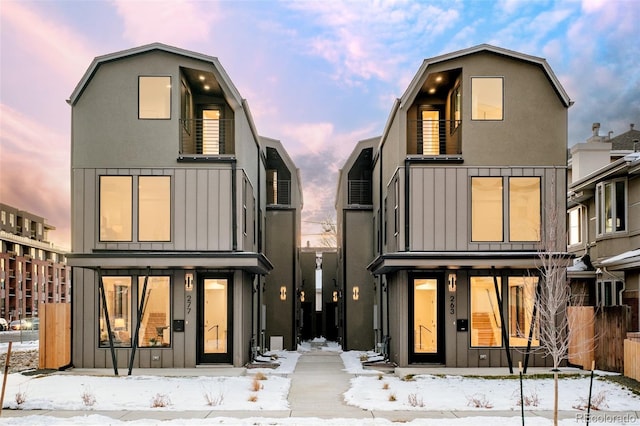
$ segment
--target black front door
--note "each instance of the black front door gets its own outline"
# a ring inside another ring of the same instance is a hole
[[[408,330],[409,334],[409,362],[414,363],[444,363],[444,311],[443,307],[444,293],[444,276],[440,273],[430,275],[416,275],[409,278],[409,294],[410,306]]]
[[[198,352],[197,360],[198,364],[217,363],[232,363],[232,281],[230,277],[205,275],[199,277],[198,288],[198,333],[197,340]]]

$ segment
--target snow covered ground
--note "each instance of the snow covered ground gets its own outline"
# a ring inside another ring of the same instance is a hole
[[[95,424],[132,425],[159,424],[153,417],[159,411],[174,411],[177,417],[183,411],[213,411],[217,417],[202,419],[185,418],[161,421],[163,425],[235,424],[338,425],[346,423],[345,419],[322,420],[315,418],[270,418],[258,413],[267,410],[289,410],[287,398],[291,380],[288,376],[292,373],[301,354],[312,349],[312,345],[308,342],[302,344],[297,352],[279,352],[274,354],[279,367],[275,369],[249,369],[244,377],[223,377],[95,376],[66,374],[26,375],[16,373],[8,375],[4,409],[74,410],[80,412],[72,418],[57,418],[49,416],[1,417],[0,424],[23,425]],[[339,352],[347,372],[354,375],[350,388],[345,394],[346,403],[366,410],[415,412],[417,416],[424,411],[449,411],[464,412],[467,417],[456,419],[413,419],[408,424],[468,426],[482,424],[497,426],[520,424],[519,383],[517,379],[496,379],[449,376],[418,375],[407,379],[363,369],[359,359],[364,352],[353,351],[342,352],[339,345],[328,341],[322,350]],[[551,421],[536,416],[531,411],[548,411],[553,409],[552,379],[525,379],[524,394],[532,403],[524,409],[529,412],[526,425],[537,426],[550,425]],[[640,411],[640,398],[617,385],[597,379],[594,383],[593,395],[602,395],[601,409],[612,412]],[[578,417],[585,413],[573,407],[586,403],[589,387],[589,378],[563,378],[560,388],[561,410],[575,411]],[[103,416],[99,411],[149,411],[149,418],[126,422]],[[349,426],[393,424],[388,419],[348,419]],[[640,424],[639,417],[603,418],[601,423],[614,424]],[[224,417],[230,411],[256,412],[256,417],[241,419]],[[14,344],[13,351],[33,349],[37,344]],[[560,425],[577,424],[575,419],[564,419]],[[0,356],[4,357],[7,344],[0,344]]]

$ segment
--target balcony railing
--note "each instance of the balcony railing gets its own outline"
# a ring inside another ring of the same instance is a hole
[[[267,203],[271,205],[291,205],[291,180],[278,180],[274,188],[270,182],[267,191]]]
[[[233,154],[233,146],[234,124],[232,119],[188,119],[184,120],[180,120],[181,124],[180,155],[196,155],[213,156],[229,154]]]
[[[412,154],[428,156],[434,156],[461,155],[461,120],[410,120],[408,123],[407,135],[408,133],[408,153]]]
[[[359,205],[372,205],[372,185],[370,180],[348,180],[348,204]]]

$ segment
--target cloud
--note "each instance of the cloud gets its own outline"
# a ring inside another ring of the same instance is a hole
[[[0,159],[0,198],[2,202],[43,217],[58,229],[49,235],[51,240],[61,246],[69,247],[70,235],[70,186],[69,175],[70,165],[68,137],[38,123],[3,104],[0,104],[0,126],[2,130],[0,141],[2,152]]]
[[[333,67],[332,78],[348,85],[358,85],[367,80],[376,79],[389,82],[394,80],[407,56],[412,56],[416,46],[441,34],[456,23],[460,16],[458,11],[451,7],[441,8],[432,5],[405,1],[395,2],[293,2],[286,5],[308,16],[320,27],[315,36],[309,38],[308,42],[310,53],[323,59]]]
[[[78,80],[94,56],[90,47],[84,42],[85,38],[78,35],[62,24],[54,20],[23,2],[3,1],[1,11],[3,29],[2,33],[3,57],[8,54],[14,55],[19,59],[31,61],[39,59],[45,65],[37,67],[32,63],[32,70],[37,70],[41,80],[44,68],[47,73],[46,82],[57,81],[60,85],[60,80],[70,83]],[[13,66],[15,67],[3,67],[3,72],[30,72],[28,67]]]
[[[124,19],[124,37],[136,44],[144,44],[159,41],[180,46],[193,42],[202,42],[210,38],[210,29],[214,21],[220,18],[221,10],[217,2],[162,1],[143,1],[115,0],[114,3],[118,13]]]

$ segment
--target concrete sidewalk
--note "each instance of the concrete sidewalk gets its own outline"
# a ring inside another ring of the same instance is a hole
[[[416,419],[453,419],[465,417],[502,417],[519,419],[520,413],[516,411],[500,411],[492,410],[484,412],[474,411],[390,411],[366,410],[347,405],[344,401],[343,394],[350,388],[350,380],[355,376],[346,372],[340,354],[334,351],[323,351],[321,345],[314,345],[311,351],[302,353],[291,376],[291,383],[288,396],[289,410],[236,411],[216,410],[192,411],[153,411],[149,410],[129,411],[87,411],[43,410],[3,410],[0,419],[0,425],[4,418],[35,415],[62,418],[69,418],[77,416],[100,415],[123,421],[147,419],[153,421],[184,419],[206,419],[221,418],[244,419],[253,418],[274,419],[273,423],[277,424],[278,419],[290,418],[343,419],[358,419],[365,420],[386,419],[392,422],[406,422]],[[599,411],[597,416],[626,416],[640,423],[640,406],[638,411],[626,413],[610,413]],[[540,417],[552,419],[554,414],[550,411],[526,411],[526,418]],[[559,412],[559,419],[576,419],[577,413],[573,411]],[[225,374],[225,369],[218,369],[215,375],[239,375],[241,369],[231,369]],[[411,369],[411,373],[426,373],[427,369]],[[154,369],[152,374],[166,374],[162,370]],[[194,375],[203,373],[202,369],[197,369]],[[180,370],[181,375],[187,375],[184,370]]]

